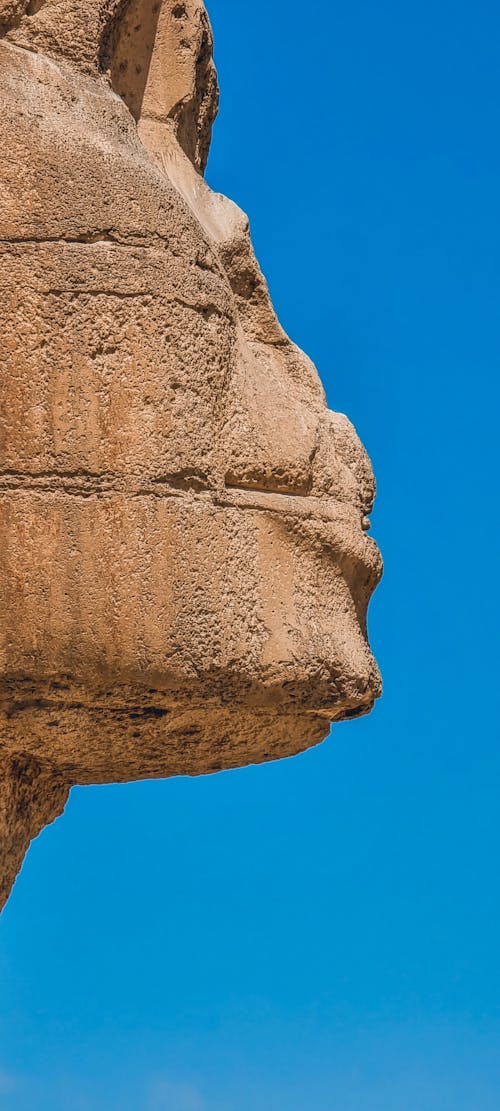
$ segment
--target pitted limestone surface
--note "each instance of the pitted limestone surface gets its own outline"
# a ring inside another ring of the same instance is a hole
[[[62,810],[70,785],[208,772],[297,753],[322,740],[332,722],[370,711],[381,684],[366,636],[366,608],[382,569],[377,546],[367,535],[375,485],[368,457],[347,417],[328,411],[316,369],[281,330],[252,249],[246,217],[232,202],[210,190],[202,177],[219,98],[208,16],[200,0],[0,0],[0,331],[2,336],[0,434],[0,802],[1,901],[5,901],[30,840]]]

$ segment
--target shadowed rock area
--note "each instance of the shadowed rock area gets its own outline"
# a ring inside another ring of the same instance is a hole
[[[246,217],[232,202],[210,190],[203,177],[218,100],[209,18],[200,0],[0,0],[0,327],[2,335],[0,437],[0,905],[6,900],[31,839],[62,812],[71,785],[200,774],[295,754],[323,740],[332,722],[368,712],[381,691],[379,675],[367,642],[365,612],[382,570],[378,547],[367,535],[375,488],[369,459],[347,417],[328,411],[316,369],[281,329],[252,249]]]

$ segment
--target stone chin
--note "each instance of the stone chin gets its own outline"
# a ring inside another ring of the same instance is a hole
[[[31,837],[61,810],[70,784],[209,772],[296,753],[324,739],[331,722],[368,712],[380,691],[380,678],[366,638],[366,607],[382,572],[378,548],[366,534],[375,491],[369,460],[348,418],[328,411],[316,369],[281,330],[252,250],[246,217],[233,203],[208,189],[203,175],[218,98],[210,25],[201,2],[99,0],[0,0],[1,175],[0,322],[8,358],[3,360],[0,479],[2,605],[0,643],[0,841],[5,846],[4,899]]]

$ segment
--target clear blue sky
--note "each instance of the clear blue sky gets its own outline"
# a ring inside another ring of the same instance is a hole
[[[371,608],[371,637],[384,674],[385,696],[371,717],[339,727],[323,746],[295,760],[214,777],[74,791],[65,816],[34,844],[0,928],[0,1108],[9,1111],[497,1111],[500,1106],[500,981],[498,645],[498,436],[500,341],[499,10],[493,0],[338,2],[275,0],[267,5],[211,0],[223,99],[207,178],[250,212],[256,247],[284,325],[317,362],[332,406],[352,416],[373,458],[380,486],[373,530],[383,549],[387,574]]]

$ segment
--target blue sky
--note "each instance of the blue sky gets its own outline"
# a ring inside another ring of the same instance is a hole
[[[498,6],[486,0],[401,4],[399,0],[300,3],[282,0],[263,6],[211,0],[223,100],[208,171],[209,182],[238,201],[251,215],[254,242],[284,326],[317,362],[331,405],[352,417],[373,459],[380,489],[372,531],[383,549],[387,572],[371,608],[370,635],[384,675],[385,695],[371,717],[337,727],[326,744],[292,761],[207,778],[74,791],[65,816],[34,844],[0,926],[0,1108],[4,1111],[408,1111],[497,1111],[500,1104],[500,981],[498,645],[498,473],[500,225]]]

